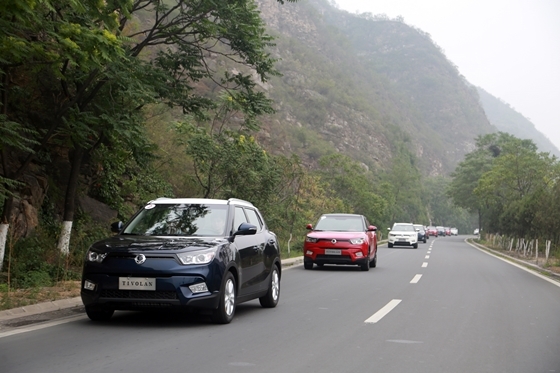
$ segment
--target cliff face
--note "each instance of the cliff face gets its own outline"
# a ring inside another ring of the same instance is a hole
[[[294,4],[279,5],[275,2],[259,0],[259,6],[270,33],[278,37],[271,53],[280,60],[277,65],[283,77],[271,81],[269,93],[278,104],[276,118],[266,126],[266,138],[278,138],[279,151],[286,150],[294,151],[311,161],[322,153],[309,148],[309,136],[372,167],[387,167],[396,149],[404,147],[418,157],[420,167],[426,175],[448,174],[473,146],[478,135],[497,131],[489,122],[479,102],[478,93],[458,72],[428,35],[399,21],[379,17],[354,15],[337,9],[324,0],[304,0]]]

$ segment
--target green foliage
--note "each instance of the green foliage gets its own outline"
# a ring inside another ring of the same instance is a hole
[[[460,164],[454,174],[448,193],[455,203],[473,211],[477,210],[482,218],[482,226],[485,232],[506,234],[516,237],[553,239],[557,243],[558,233],[557,214],[554,209],[560,177],[558,161],[547,153],[538,153],[535,144],[529,140],[521,140],[503,133],[481,136],[477,141],[477,149],[467,155],[465,161]]]
[[[362,214],[368,217],[372,224],[379,224],[384,216],[387,205],[386,200],[377,194],[374,189],[373,174],[367,168],[348,157],[340,154],[334,154],[321,158],[320,163],[321,168],[317,171],[323,180],[328,180],[328,184],[336,197],[340,198],[351,212]]]

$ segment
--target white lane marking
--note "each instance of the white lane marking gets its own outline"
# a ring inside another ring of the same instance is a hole
[[[423,262],[422,267],[422,268],[426,268],[428,265],[428,263],[427,262]]]
[[[430,257],[431,256],[427,255],[426,254],[425,259],[429,259]]]
[[[379,321],[397,306],[402,300],[398,299],[393,299],[386,305],[370,317],[364,321],[366,322],[364,323],[376,323]]]
[[[8,337],[9,336],[23,333],[42,329],[54,326],[71,322],[86,318],[87,318],[85,314],[82,315],[72,316],[54,321],[42,323],[43,324],[38,324],[26,327],[18,328],[10,331],[4,332],[0,332],[0,338]]]
[[[422,276],[421,274],[417,274],[410,282],[411,284],[415,284],[419,282],[419,281]]]

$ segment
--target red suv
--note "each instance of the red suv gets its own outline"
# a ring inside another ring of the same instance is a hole
[[[369,223],[365,216],[356,214],[325,214],[320,217],[314,229],[310,223],[306,228],[311,231],[306,235],[304,245],[304,269],[312,269],[314,263],[321,267],[325,264],[350,265],[359,265],[363,271],[368,271],[370,267],[376,267],[377,261],[377,239],[376,232],[377,228]]]
[[[438,236],[438,231],[436,227],[434,226],[431,226],[427,227],[427,232],[429,236],[433,236],[437,238]]]

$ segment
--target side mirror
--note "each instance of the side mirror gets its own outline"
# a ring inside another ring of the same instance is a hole
[[[306,229],[309,230],[313,230],[313,228],[312,224],[307,224]]]
[[[377,231],[377,227],[375,226],[370,225],[368,228],[368,231]]]
[[[392,228],[387,228],[388,231],[392,230],[390,229]]]
[[[120,233],[123,227],[123,225],[122,221],[118,221],[111,224],[111,231],[115,233]]]
[[[256,234],[257,230],[257,226],[247,223],[242,223],[234,234],[234,236],[241,235],[252,235]]]

